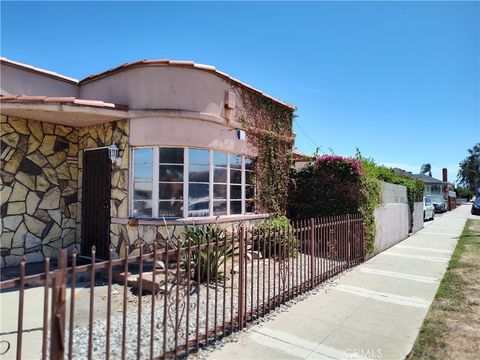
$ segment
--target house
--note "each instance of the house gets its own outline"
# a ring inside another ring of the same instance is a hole
[[[137,252],[141,243],[148,252],[153,241],[177,236],[185,224],[216,222],[229,223],[256,219],[263,216],[255,207],[254,165],[259,151],[244,133],[257,109],[249,101],[249,96],[256,96],[292,115],[295,108],[260,91],[210,66],[187,61],[145,60],[125,64],[79,81],[50,71],[1,58],[1,210],[2,222],[1,245],[1,266],[16,265],[24,255],[29,262],[42,261],[47,252],[54,257],[60,248],[78,247],[82,255],[90,255],[91,247],[95,244],[97,257],[108,258],[110,245],[114,248],[114,256],[123,256],[126,248],[131,252]],[[291,121],[280,136],[292,138]]]
[[[448,182],[448,172],[446,168],[442,168],[442,180],[437,179],[431,176],[424,174],[413,174],[397,168],[393,170],[401,174],[408,176],[414,179],[422,180],[425,184],[424,195],[436,195],[441,196],[448,200],[449,204],[449,210],[456,208],[456,194],[454,190],[454,184]]]
[[[294,150],[293,152],[294,168],[298,170],[304,167],[308,164],[314,161],[314,160],[316,156],[312,154],[308,154],[304,153]]]

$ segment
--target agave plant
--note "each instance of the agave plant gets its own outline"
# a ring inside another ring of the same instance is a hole
[[[216,225],[207,225],[205,226],[186,226],[183,234],[183,238],[181,247],[185,247],[190,246],[190,268],[193,272],[192,277],[193,281],[199,279],[201,283],[209,281],[213,282],[216,280],[222,280],[226,277],[221,266],[229,257],[233,256],[234,252],[232,246],[225,245],[226,236],[225,231]],[[182,261],[185,267],[188,265],[188,255],[184,253],[182,257]],[[221,245],[216,246],[217,243]]]

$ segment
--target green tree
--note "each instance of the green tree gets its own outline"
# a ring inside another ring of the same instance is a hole
[[[460,162],[459,167],[458,175],[457,179],[460,184],[476,192],[477,192],[480,185],[480,143],[476,143],[472,148],[468,150],[469,155],[462,161]]]
[[[468,202],[474,195],[474,191],[468,188],[463,187],[459,186],[456,190],[457,198],[466,198]]]

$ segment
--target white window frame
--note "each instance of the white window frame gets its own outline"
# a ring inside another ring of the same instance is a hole
[[[194,218],[200,219],[207,217],[214,217],[214,202],[213,197],[214,175],[214,151],[227,154],[227,193],[226,197],[227,205],[227,216],[232,215],[230,203],[231,197],[231,155],[236,155],[241,157],[241,214],[234,215],[242,215],[246,214],[246,182],[245,155],[237,154],[221,150],[208,149],[199,147],[189,147],[161,145],[155,146],[139,146],[131,147],[131,162],[129,188],[129,211],[130,217],[134,217],[134,182],[135,160],[135,150],[144,148],[153,149],[152,204],[152,217],[136,217],[139,219],[158,219],[163,217],[159,215],[159,156],[161,148],[182,148],[184,152],[183,171],[183,219]],[[188,217],[189,185],[189,149],[209,150],[209,215],[204,217]],[[164,217],[169,218],[175,219],[173,217]]]

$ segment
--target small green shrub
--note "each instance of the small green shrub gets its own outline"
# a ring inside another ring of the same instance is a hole
[[[274,257],[283,258],[295,256],[297,253],[298,242],[293,231],[293,227],[290,223],[289,219],[285,216],[281,216],[279,217],[266,220],[257,225],[252,231],[253,239],[253,248],[257,251],[261,253],[263,257]]]
[[[204,226],[186,226],[183,234],[182,247],[191,246],[190,263],[190,268],[193,272],[192,279],[195,280],[200,279],[200,282],[203,283],[208,281],[223,280],[225,276],[221,265],[225,262],[227,258],[233,256],[233,252],[232,245],[228,246],[224,244],[217,247],[213,244],[218,243],[224,243],[226,239],[225,231],[216,225],[208,225]],[[182,254],[182,265],[186,268],[188,265],[188,254]],[[207,243],[211,246],[209,250],[205,247],[198,250],[199,245],[206,245]]]

